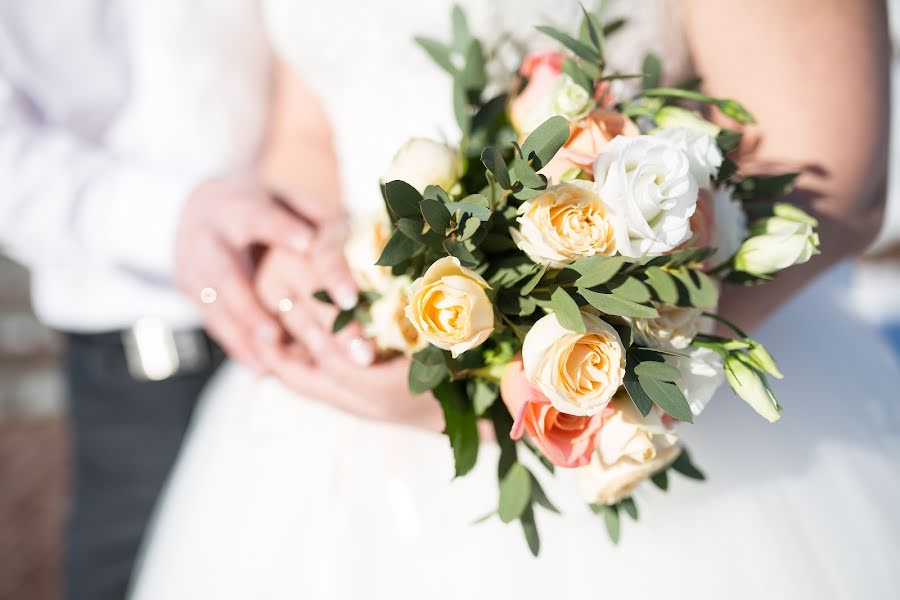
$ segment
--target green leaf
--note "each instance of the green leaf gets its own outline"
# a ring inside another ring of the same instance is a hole
[[[627,497],[619,502],[619,507],[625,511],[632,520],[638,520],[638,510],[633,498]]]
[[[638,382],[640,386],[653,401],[672,417],[680,421],[689,422],[693,422],[693,415],[691,411],[690,406],[681,391],[675,384],[659,380],[638,375]]]
[[[537,30],[555,39],[577,55],[586,60],[592,62],[597,62],[600,58],[600,54],[597,50],[561,31],[549,26],[536,26]]]
[[[456,69],[452,63],[451,54],[451,49],[441,42],[425,37],[415,37],[414,39],[439,66],[450,74],[456,74]]]
[[[475,92],[479,92],[486,84],[485,63],[484,56],[480,42],[478,40],[472,39],[469,43],[468,47],[465,53],[465,65],[459,76],[460,83],[466,91]]]
[[[515,155],[513,159],[513,171],[517,180],[530,189],[544,189],[546,186],[546,180],[541,177],[531,166],[527,161]]]
[[[449,373],[443,351],[430,345],[413,355],[408,378],[409,391],[413,394],[419,394],[434,389],[446,379]]]
[[[593,95],[593,84],[589,76],[577,65],[575,61],[570,58],[566,58],[562,65],[563,72],[569,75],[576,84],[580,86]]]
[[[463,265],[470,267],[477,265],[478,260],[466,246],[464,242],[458,241],[451,238],[444,239],[443,245],[444,249],[451,255],[459,259]]]
[[[688,297],[691,305],[700,308],[712,308],[716,306],[718,302],[718,289],[710,277],[701,271],[694,269],[681,268],[673,273],[673,274],[684,286],[688,293]]]
[[[653,401],[642,388],[634,371],[634,367],[631,363],[631,357],[629,354],[629,359],[623,379],[624,386],[636,407],[643,416],[647,416],[654,405]]]
[[[741,132],[729,129],[721,129],[715,140],[722,151],[723,152],[729,152],[738,146],[742,138],[742,134]]]
[[[555,115],[537,127],[526,139],[522,146],[522,154],[531,164],[537,171],[547,165],[560,148],[565,144],[569,136],[569,122],[563,117]]]
[[[459,222],[470,216],[477,218],[481,221],[487,221],[491,218],[492,214],[488,206],[488,202],[487,198],[479,194],[473,194],[458,202],[452,202],[447,204],[447,208],[456,219]]]
[[[742,124],[748,124],[755,123],[754,117],[741,104],[734,100],[728,99],[717,98],[695,91],[687,89],[671,88],[653,88],[643,90],[642,94],[647,97],[656,98],[670,98],[688,100],[709,104],[716,106],[726,115]]]
[[[645,89],[655,88],[659,86],[662,78],[662,66],[660,60],[656,55],[651,53],[646,55],[643,62],[642,71],[643,77],[642,88]]]
[[[596,514],[602,515],[610,540],[616,545],[620,538],[620,522],[617,505],[591,504],[589,508]]]
[[[465,88],[460,78],[455,78],[453,86],[453,103],[454,115],[461,131],[466,134],[470,131],[471,119],[470,109]]]
[[[421,216],[417,213],[416,218],[402,218],[398,220],[396,224],[397,230],[414,241],[421,242],[423,236],[424,222]]]
[[[453,37],[453,47],[461,52],[466,49],[471,40],[471,36],[464,12],[459,5],[454,5],[451,14]]]
[[[531,475],[527,469],[518,462],[514,462],[500,482],[498,514],[503,523],[509,523],[522,515],[529,503],[531,492]]]
[[[605,314],[623,316],[642,318],[654,318],[659,315],[655,308],[632,302],[618,297],[612,294],[600,293],[579,287],[578,291],[590,305],[596,308]]]
[[[743,200],[775,200],[787,194],[793,189],[795,180],[801,173],[795,172],[776,175],[766,176],[762,175],[743,177],[736,188],[736,195]]]
[[[423,244],[411,239],[399,231],[395,231],[386,245],[376,264],[380,266],[395,266],[410,258],[420,250],[424,248]]]
[[[637,278],[624,276],[626,277],[618,277],[608,283],[609,289],[616,297],[636,303],[646,303],[651,299],[651,295],[646,286]]]
[[[494,147],[486,147],[481,154],[481,161],[490,172],[494,175],[501,187],[508,190],[511,186],[509,175],[509,169],[499,150]]]
[[[627,20],[623,18],[618,18],[610,21],[604,25],[602,29],[604,37],[608,37],[623,27],[627,22]]]
[[[676,459],[670,466],[675,471],[689,478],[702,481],[706,479],[704,473],[700,470],[692,463],[687,450],[683,450]]]
[[[434,394],[440,403],[444,413],[445,425],[444,433],[448,436],[454,454],[456,478],[462,476],[469,472],[476,464],[479,445],[479,440],[476,422],[476,417],[469,400],[458,383],[444,382],[434,389]]]
[[[635,374],[640,378],[648,378],[660,381],[671,382],[677,381],[681,378],[681,374],[679,370],[663,362],[649,360],[638,363],[635,369]]]
[[[557,287],[551,296],[551,306],[561,326],[571,331],[578,333],[586,333],[586,329],[581,312],[578,305],[569,293],[563,287]]]
[[[337,333],[353,321],[354,313],[354,308],[349,310],[343,310],[339,312],[334,321],[332,327],[332,333]]]
[[[532,500],[547,510],[557,514],[561,514],[557,507],[549,500],[539,482],[535,476],[531,473],[531,494]]]
[[[658,488],[664,491],[668,490],[668,478],[666,470],[662,470],[651,476],[650,479]]]
[[[582,4],[583,20],[582,18],[581,31],[585,34],[581,36],[582,41],[588,43],[596,49],[602,54],[603,42],[601,29],[596,21],[596,17],[587,12]]]
[[[419,203],[422,199],[418,191],[408,183],[401,180],[395,180],[385,183],[385,194],[388,206],[395,218],[415,218],[420,216]]]
[[[627,323],[618,323],[612,322],[610,323],[619,335],[620,339],[625,347],[628,348],[634,343],[634,335],[633,328]]]
[[[423,192],[423,198],[427,200],[436,200],[446,205],[452,202],[446,191],[439,186],[433,185],[428,185]]]
[[[431,229],[442,236],[444,236],[451,225],[452,217],[449,211],[443,203],[436,199],[426,198],[419,203],[419,207],[422,215]]]
[[[469,217],[464,222],[461,234],[459,235],[458,240],[463,241],[471,239],[478,231],[482,224],[480,220],[474,217]]]
[[[318,290],[312,294],[313,298],[319,301],[327,304],[334,305],[334,302],[327,291],[323,290]]]
[[[520,518],[524,533],[529,549],[533,556],[537,557],[540,549],[540,540],[532,508],[528,506],[523,513]]]
[[[526,296],[530,294],[539,283],[547,271],[547,265],[540,265],[536,271],[523,286],[520,291],[520,295]]]
[[[499,397],[499,388],[497,384],[480,379],[473,379],[469,385],[469,393],[472,399],[473,408],[477,416],[482,416]]]
[[[647,279],[647,283],[653,291],[660,302],[670,305],[675,305],[678,300],[678,289],[676,284],[671,275],[659,267],[651,266],[645,272]]]
[[[589,257],[578,259],[568,267],[582,274],[575,283],[580,287],[588,288],[603,284],[615,276],[627,260],[625,257],[619,256],[609,257],[601,255],[595,255]]]

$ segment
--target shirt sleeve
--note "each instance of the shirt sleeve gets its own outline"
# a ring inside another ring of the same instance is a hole
[[[109,264],[168,279],[172,277],[176,233],[183,204],[198,181],[196,176],[153,165],[127,156],[119,156],[100,145],[81,138],[68,130],[48,125],[37,119],[25,100],[0,73],[0,248],[30,267],[49,265],[63,266],[78,261],[91,261],[96,264]]]

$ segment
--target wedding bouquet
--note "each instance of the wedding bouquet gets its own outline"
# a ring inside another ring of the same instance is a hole
[[[660,60],[648,55],[641,74],[610,73],[606,70],[604,39],[623,23],[602,23],[600,15],[585,11],[578,37],[546,26],[536,27],[565,49],[531,54],[521,62],[513,88],[489,95],[489,58],[458,8],[453,11],[453,41],[416,40],[452,78],[455,115],[461,134],[457,148],[428,139],[412,139],[399,150],[381,184],[387,213],[352,236],[347,254],[363,292],[359,306],[338,315],[335,330],[358,318],[384,353],[403,352],[413,356],[408,385],[413,393],[431,392],[441,405],[458,477],[472,470],[479,452],[478,420],[491,420],[500,449],[498,517],[505,522],[520,520],[533,554],[540,549],[533,505],[557,511],[518,454],[524,447],[548,469],[575,469],[588,505],[604,518],[611,540],[618,541],[620,511],[638,517],[631,491],[646,479],[666,490],[669,469],[695,479],[704,479],[679,441],[677,422],[691,423],[724,380],[765,419],[774,423],[782,413],[766,377],[782,377],[765,347],[715,313],[720,283],[757,284],[817,253],[816,221],[797,207],[773,201],[787,192],[797,174],[744,175],[729,156],[742,136],[703,117],[711,108],[740,125],[754,119],[737,101],[703,95],[692,81],[677,87],[660,87]],[[734,333],[730,338],[712,334],[716,321]]]

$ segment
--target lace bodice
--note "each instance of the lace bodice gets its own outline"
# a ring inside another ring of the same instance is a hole
[[[458,133],[452,117],[451,81],[412,40],[417,34],[444,40],[450,37],[451,0],[416,2],[405,0],[334,0],[310,3],[293,0],[267,0],[264,17],[275,52],[298,72],[318,95],[329,117],[340,164],[344,201],[356,216],[379,207],[377,183],[398,147],[410,136],[427,136],[454,142]],[[651,50],[664,58],[665,78],[676,79],[689,74],[689,63],[682,33],[680,7],[671,0],[609,0],[608,18],[626,17],[628,23],[609,40],[608,57],[612,66],[622,72],[639,72],[644,55]],[[576,0],[465,0],[458,2],[465,10],[472,32],[486,42],[487,48],[498,47],[500,35],[509,34],[512,40],[500,55],[508,68],[497,68],[497,76],[510,73],[517,63],[516,52],[550,46],[555,43],[533,29],[536,24],[552,24],[571,32],[578,25],[582,10]]]

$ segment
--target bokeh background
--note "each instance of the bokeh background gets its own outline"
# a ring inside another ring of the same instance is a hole
[[[27,273],[20,267],[0,256],[0,600],[53,600],[60,598],[59,585],[61,547],[68,483],[66,447],[66,409],[60,367],[61,346],[59,340],[36,320],[30,310]],[[855,286],[850,296],[866,317],[877,325],[890,341],[900,361],[900,198],[900,103],[900,0],[889,0],[893,46],[892,82],[894,114],[891,136],[893,153],[888,208],[883,232],[858,269]]]

